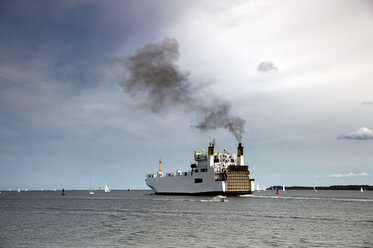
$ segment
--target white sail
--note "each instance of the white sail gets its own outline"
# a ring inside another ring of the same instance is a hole
[[[95,194],[93,190],[92,192],[91,185],[91,176],[90,174],[89,183],[89,195],[94,195]]]
[[[363,192],[364,192],[364,189],[361,187],[360,191]]]
[[[107,184],[106,183],[104,190],[104,192],[109,193],[107,192],[111,192]]]
[[[316,192],[317,192],[316,188],[314,187],[316,186],[313,186],[313,190]]]
[[[260,190],[259,183],[256,183],[256,191],[260,192]]]
[[[285,186],[283,184],[283,192],[287,191],[285,190]]]

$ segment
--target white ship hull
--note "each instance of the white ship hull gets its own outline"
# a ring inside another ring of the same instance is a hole
[[[157,194],[225,194],[226,190],[225,181],[215,181],[213,168],[209,172],[200,172],[191,174],[189,171],[186,176],[183,174],[179,175],[175,174],[171,174],[161,177],[152,177],[146,179],[146,184]],[[195,183],[197,179],[198,183]]]

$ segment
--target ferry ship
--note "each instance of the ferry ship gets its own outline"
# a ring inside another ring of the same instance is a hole
[[[212,141],[208,148],[208,152],[194,152],[194,162],[190,165],[191,169],[185,173],[179,170],[173,173],[167,173],[163,174],[162,169],[162,161],[159,159],[159,171],[155,174],[147,174],[145,180],[147,185],[153,190],[155,194],[197,194],[204,195],[208,194],[213,195],[235,195],[250,194],[254,189],[254,179],[250,179],[250,175],[249,166],[244,164],[244,148],[240,142],[238,145],[237,154],[230,153],[225,148],[223,152],[215,152],[215,141]]]

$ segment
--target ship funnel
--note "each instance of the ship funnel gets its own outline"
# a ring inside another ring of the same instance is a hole
[[[237,153],[238,156],[244,155],[243,152],[243,150],[244,146],[243,148],[242,143],[240,143],[238,144]]]
[[[213,140],[210,144],[210,146],[208,148],[208,166],[210,166],[210,167],[214,165],[214,154],[215,140]]]
[[[209,147],[208,148],[208,155],[214,155],[214,152],[215,140],[211,142]]]
[[[243,156],[244,154],[243,149],[245,148],[241,145],[243,144],[241,143],[238,144],[237,153],[237,165],[244,165],[244,156]]]

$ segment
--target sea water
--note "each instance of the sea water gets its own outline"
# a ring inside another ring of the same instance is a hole
[[[94,195],[89,195],[87,191],[67,191],[65,196],[53,191],[3,192],[0,196],[0,247],[171,247],[373,247],[373,192],[343,191],[293,191],[281,192],[277,196],[274,191],[256,192],[254,194],[240,197],[227,197],[228,202],[220,202],[212,201],[212,196],[158,196],[147,190],[117,191],[106,193],[97,190]]]

